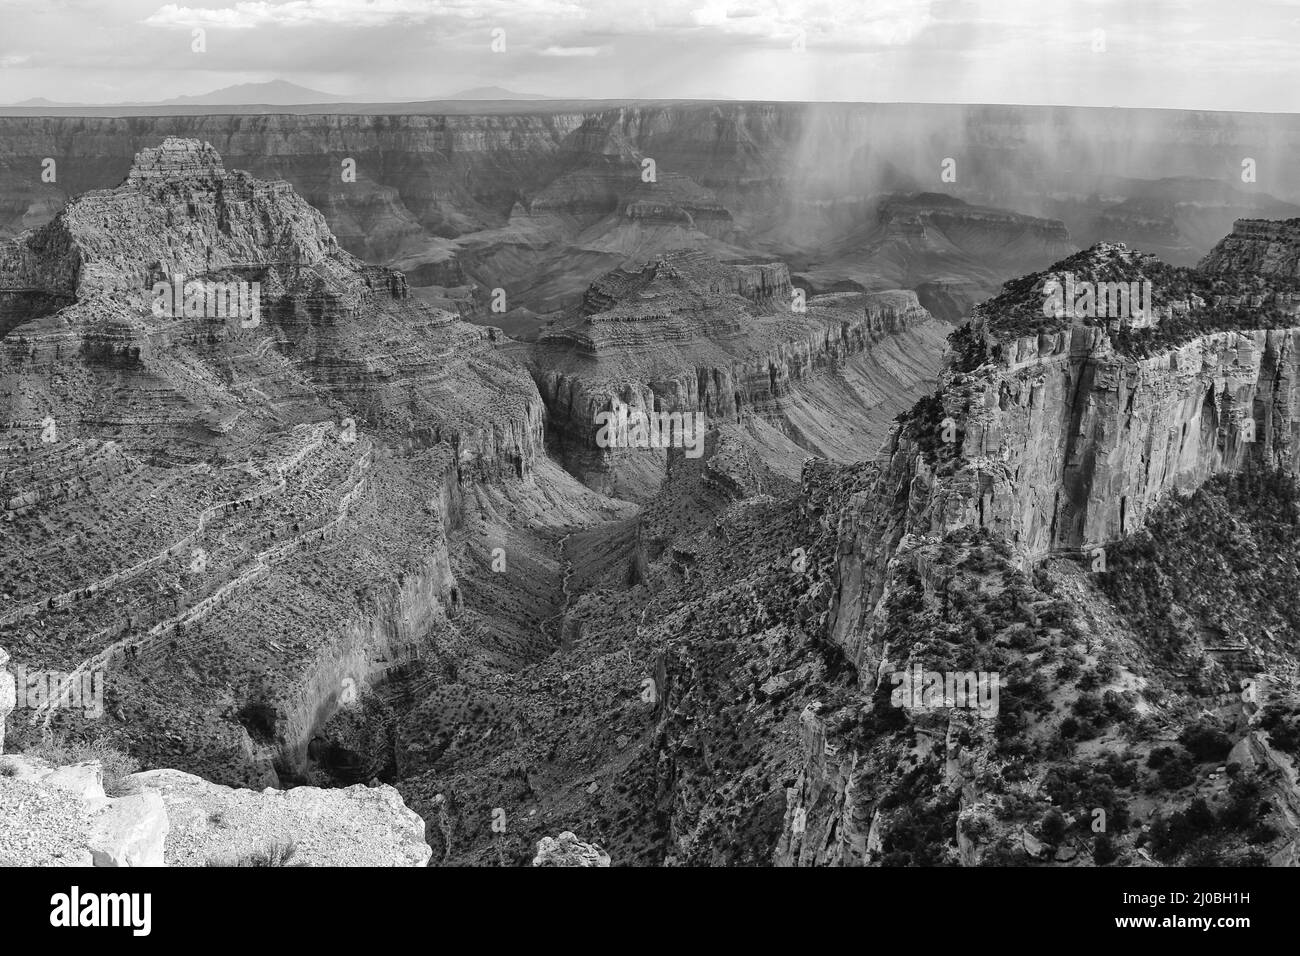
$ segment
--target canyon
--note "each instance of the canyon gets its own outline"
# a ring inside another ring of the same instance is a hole
[[[0,393],[10,414],[0,440],[0,545],[6,565],[0,647],[28,669],[105,673],[102,720],[46,702],[10,715],[7,747],[33,750],[53,736],[114,746],[148,767],[158,790],[221,786],[366,794],[399,816],[418,814],[432,865],[819,865],[1296,863],[1297,575],[1297,226],[1286,200],[1195,185],[1160,224],[1124,209],[1152,183],[1104,200],[1090,191],[1139,172],[1161,148],[1196,138],[1169,176],[1209,177],[1289,137],[1286,119],[980,107],[926,107],[920,135],[889,107],[679,104],[470,116],[0,117],[6,238],[0,238]],[[1151,328],[1044,317],[1044,284],[1064,270],[1098,281],[1152,281],[1159,322]],[[999,714],[890,706],[890,674],[909,668],[1001,674]],[[601,447],[593,423],[615,406],[704,417],[704,451]],[[156,315],[149,290],[174,276],[258,285],[260,319]],[[1199,799],[1225,821],[1209,842],[1184,847],[1169,829]],[[50,192],[14,178],[62,142],[72,150]],[[1128,137],[1142,120],[1144,138],[1114,156],[1089,136]],[[1086,184],[1063,158],[1070,147],[1097,153]],[[939,194],[941,159],[958,157],[955,189]],[[357,183],[335,181],[342,159],[356,159]],[[1130,251],[1128,230],[1161,242]],[[1113,827],[1089,829],[1099,806]],[[1300,191],[1279,173],[1276,195]],[[1208,247],[1204,229],[1230,218]]]
[[[941,320],[956,321],[1003,282],[1103,239],[1129,242],[1176,264],[1195,264],[1239,218],[1281,219],[1300,214],[1300,182],[1287,159],[1300,144],[1294,117],[1244,114],[997,106],[683,102],[603,103],[513,103],[475,112],[436,105],[243,115],[202,110],[186,116],[133,112],[0,110],[0,237],[47,223],[73,195],[118,184],[138,151],[173,135],[211,142],[230,164],[261,179],[286,181],[324,216],[343,248],[365,260],[399,268],[420,297],[477,321],[500,289],[505,301],[484,318],[516,337],[535,338],[548,322],[576,308],[590,283],[614,268],[631,268],[672,249],[704,250],[723,258],[774,257],[790,262],[793,282],[811,292],[912,289]],[[1253,181],[1243,182],[1242,161],[1255,163]],[[654,161],[654,179],[646,182],[646,159]]]

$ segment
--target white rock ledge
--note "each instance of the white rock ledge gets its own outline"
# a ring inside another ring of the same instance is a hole
[[[190,866],[225,865],[292,844],[289,866],[426,866],[432,852],[424,838],[425,822],[405,805],[397,791],[390,786],[325,789],[305,787],[286,791],[232,789],[177,770],[151,770],[126,778],[138,791],[119,797],[106,797],[97,761],[59,768],[20,754],[0,755],[0,866]]]

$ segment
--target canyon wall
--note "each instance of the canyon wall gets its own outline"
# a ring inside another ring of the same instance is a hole
[[[593,103],[519,106],[513,112],[476,115],[428,112],[429,106],[394,107],[390,113],[157,116],[39,115],[16,109],[0,119],[0,235],[46,223],[69,196],[120,182],[138,151],[171,135],[211,142],[230,164],[263,179],[284,179],[325,215],[344,247],[371,261],[389,261],[425,246],[430,236],[455,236],[505,224],[516,202],[533,203],[537,212],[609,212],[643,156],[705,189],[702,220],[732,221],[740,228],[796,238],[809,223],[862,213],[854,204],[875,193],[939,188],[968,199],[1068,221],[1071,233],[1091,243],[1099,209],[1086,198],[1101,188],[1114,194],[1124,180],[1217,180],[1237,184],[1243,156],[1259,162],[1259,191],[1285,200],[1300,197],[1300,173],[1287,160],[1300,146],[1300,121],[1286,116],[1164,111],[896,104],[684,103],[609,106]],[[1227,231],[1235,207],[1253,202],[1246,194],[1202,203],[1223,221],[1215,236]],[[949,157],[958,163],[955,183],[939,183],[940,162]],[[1112,220],[1111,233],[1131,220],[1147,229],[1152,212]],[[46,158],[57,161],[56,182],[42,181]],[[356,160],[356,182],[343,179],[343,160]]]
[[[1210,272],[1244,273],[1289,278],[1300,278],[1300,220],[1271,221],[1251,219],[1235,221],[1232,233],[1223,239],[1200,263],[1200,268]]]
[[[0,634],[23,665],[87,673],[104,667],[107,707],[146,761],[257,787],[304,779],[316,729],[396,668],[432,652],[462,605],[447,538],[460,524],[465,488],[531,479],[543,447],[544,406],[525,368],[499,351],[499,335],[414,300],[401,273],[365,265],[340,248],[322,218],[285,183],[264,183],[230,170],[209,143],[173,139],[142,151],[122,185],[76,198],[50,223],[0,250],[0,287],[69,303],[55,312],[27,306],[0,343],[0,391],[10,412],[0,436],[0,491],[11,555]],[[160,315],[153,307],[151,285],[180,273],[188,280],[259,283],[257,314]],[[77,731],[79,716],[47,707],[27,716],[32,727]]]
[[[1140,529],[1148,512],[1170,492],[1190,492],[1215,473],[1240,470],[1248,461],[1295,470],[1300,416],[1297,346],[1300,328],[1212,333],[1151,357],[1136,359],[1116,354],[1101,329],[1075,327],[1031,342],[1029,359],[1015,342],[1006,344],[1007,359],[971,385],[958,453],[965,462],[957,476],[935,478],[923,509],[934,531],[967,524],[990,528],[1034,560],[1052,551],[1091,550]]]
[[[1140,530],[1150,512],[1171,495],[1191,493],[1214,474],[1239,471],[1251,464],[1300,470],[1300,328],[1214,332],[1148,358],[1136,359],[1115,353],[1103,329],[1075,327],[1048,336],[1007,344],[1003,358],[968,373],[946,371],[940,393],[944,411],[894,433],[879,457],[871,491],[862,493],[848,508],[843,532],[847,545],[838,563],[839,594],[831,628],[834,639],[863,667],[864,680],[874,686],[873,631],[893,558],[918,540],[965,527],[985,529],[1008,542],[1024,562],[1036,562],[1052,554],[1081,553],[1095,559],[1109,544]]]
[[[647,450],[597,446],[597,415],[626,405],[630,418],[661,412],[699,415],[709,426],[758,419],[772,426],[796,448],[841,459],[869,456],[909,393],[922,390],[937,364],[943,332],[910,292],[822,295],[806,301],[803,311],[794,309],[789,274],[783,264],[718,263],[694,253],[664,256],[638,273],[615,272],[592,285],[579,320],[544,334],[531,353],[531,367],[548,413],[548,442],[568,468],[596,488],[613,492],[624,486],[620,471],[647,468]],[[625,491],[637,498],[658,481],[649,473],[627,483]],[[909,352],[915,364],[908,364],[896,350]]]

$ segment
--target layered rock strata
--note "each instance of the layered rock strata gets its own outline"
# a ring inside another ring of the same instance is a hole
[[[788,271],[782,263],[720,263],[699,253],[676,253],[659,258],[638,271],[615,271],[591,286],[578,317],[545,333],[531,353],[531,368],[548,410],[549,440],[568,467],[595,487],[639,498],[661,478],[666,451],[599,447],[598,415],[626,407],[632,417],[661,413],[686,413],[712,425],[745,421],[769,425],[796,447],[842,459],[871,455],[889,417],[927,380],[938,351],[939,327],[910,293],[828,294],[806,301],[791,288]]]
[[[429,650],[461,605],[448,551],[467,486],[530,478],[543,445],[544,406],[523,366],[498,353],[499,335],[413,300],[400,273],[366,265],[340,249],[321,216],[287,186],[228,171],[210,144],[169,140],[142,153],[122,186],[82,196],[6,251],[0,288],[38,289],[70,305],[21,317],[0,343],[0,391],[10,412],[0,440],[0,495],[12,572],[6,576],[0,635],[23,666],[76,675],[106,672],[107,719],[147,765],[174,767],[259,786],[302,779],[313,735],[355,688],[363,691]],[[245,289],[257,298],[257,310],[235,314],[204,296],[193,315],[157,306],[158,290],[181,284]],[[68,710],[46,705],[24,715],[24,725],[81,732],[96,728]]]

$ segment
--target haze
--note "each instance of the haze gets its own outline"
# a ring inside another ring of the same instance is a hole
[[[712,0],[664,0],[652,4],[627,0],[294,0],[179,5],[147,0],[0,0],[0,104],[36,98],[89,104],[151,101],[277,78],[364,102],[431,99],[470,87],[494,85],[561,98],[672,98],[1041,104],[1295,112],[1298,94],[1293,78],[1300,17],[1293,4],[1258,0],[1216,5],[1175,1],[1079,0],[1046,4],[1036,0],[917,0],[723,3]],[[193,52],[193,30],[205,30],[205,52]],[[504,51],[492,52],[493,30],[504,30]]]

